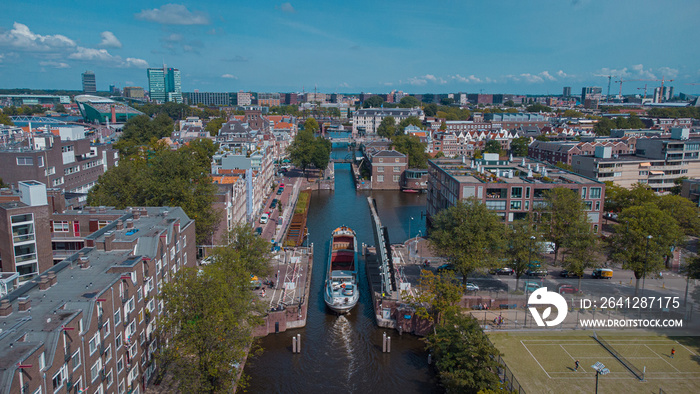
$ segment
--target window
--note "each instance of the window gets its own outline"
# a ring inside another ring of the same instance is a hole
[[[33,165],[33,158],[31,157],[17,157],[16,159],[17,165],[23,165],[29,166]]]
[[[125,318],[127,318],[129,313],[133,311],[135,307],[135,303],[133,295],[129,300],[124,306],[125,310],[124,309]]]
[[[585,208],[587,211],[591,211],[592,209],[592,202],[590,201],[585,201]]]
[[[74,167],[69,167],[64,169],[64,175],[68,175],[79,172],[80,170],[79,166],[72,166]]]
[[[114,324],[117,325],[121,323],[121,318],[120,309],[116,309],[118,310],[114,313]]]
[[[135,343],[129,348],[128,353],[129,356],[132,360],[137,355],[138,347],[139,346]]]
[[[596,201],[595,204],[595,210],[598,211],[600,210],[600,201]]]
[[[103,325],[104,335],[103,333],[103,338],[107,338],[109,335],[111,331],[110,330],[109,319],[107,319],[105,323]]]
[[[597,224],[593,226],[593,231],[594,233],[598,233],[598,226]]]
[[[395,162],[398,163],[400,161],[399,158],[395,158]]]
[[[68,232],[70,228],[70,223],[67,221],[55,221],[54,220],[53,225],[54,232]]]
[[[582,199],[585,199],[587,195],[587,189],[586,187],[582,187],[581,191],[581,195]]]
[[[59,391],[62,387],[67,376],[67,373],[65,365],[53,376],[52,381],[52,383],[54,392],[55,392]]]
[[[42,394],[42,387],[40,386],[31,394]]]
[[[186,235],[183,235],[182,239],[183,241],[183,250],[186,247],[187,237]]]
[[[92,367],[91,366],[90,372],[91,382],[94,382],[99,376],[100,370],[102,366],[102,360],[98,358],[98,359]]]
[[[125,383],[123,379],[119,382],[118,387],[118,394],[122,394],[125,393]]]
[[[120,333],[116,335],[115,341],[115,345],[117,350],[121,348],[122,344],[122,333]]]
[[[384,167],[382,166],[378,166],[377,168],[377,172],[384,172]]]
[[[78,368],[81,364],[80,351],[78,350],[72,355],[71,359],[71,363],[72,369],[73,371]]]
[[[510,209],[513,210],[520,210],[522,202],[520,201],[511,201],[511,204]]]
[[[382,163],[383,163],[383,158],[379,158],[379,162]]]
[[[42,370],[46,368],[45,352],[42,352],[39,357],[39,369]]]
[[[70,152],[74,151],[74,146],[72,145],[62,146],[62,152]]]
[[[98,331],[92,338],[89,342],[89,347],[90,355],[92,355],[97,349],[100,343],[100,336]]]
[[[487,200],[485,205],[488,209],[495,210],[505,210],[506,208],[506,201],[489,201]]]
[[[113,371],[114,370],[110,369],[106,376],[106,382],[105,387],[110,387],[113,382]]]
[[[601,192],[602,188],[598,187],[591,187],[590,192],[590,198],[593,199],[600,198],[601,196]]]
[[[39,156],[38,159],[38,167],[44,167],[44,158],[43,156]]]
[[[377,178],[377,182],[384,182],[384,176],[382,175],[378,175]]]
[[[105,359],[105,363],[106,363],[111,360],[112,356],[111,345],[108,345],[105,349],[105,355],[104,353]]]
[[[138,314],[139,322],[139,324],[143,322],[144,318],[144,314],[143,309],[141,309]]]
[[[525,198],[530,198],[530,187],[526,187],[526,194]]]
[[[121,356],[117,361],[117,372],[119,375],[124,368],[124,364],[123,359]]]
[[[648,171],[639,171],[639,175],[641,176],[648,175]]]
[[[11,217],[11,221],[13,224],[33,221],[33,214],[29,213],[30,214],[15,215]]]
[[[64,182],[64,178],[62,177],[58,178],[57,178],[52,181],[54,187],[55,186],[62,185]]]
[[[393,168],[393,172],[400,172],[400,167],[398,166],[394,166]]]
[[[393,178],[393,182],[399,182],[400,180],[400,175],[394,175]]]
[[[522,187],[512,187],[511,190],[511,198],[522,198]]]

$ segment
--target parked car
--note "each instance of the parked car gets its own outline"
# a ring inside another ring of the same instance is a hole
[[[437,272],[453,271],[457,270],[456,269],[453,264],[449,263],[445,264],[444,264],[437,267]]]
[[[262,227],[257,227],[255,230],[255,234],[258,236],[260,236],[261,235],[263,231]]]
[[[568,270],[563,270],[560,272],[560,276],[565,278],[574,277],[578,277],[580,276],[573,272]]]
[[[471,291],[476,292],[474,291],[479,291],[479,286],[473,283],[469,282],[468,281],[465,285],[465,290],[467,291]]]
[[[561,294],[569,293],[570,294],[578,293],[581,291],[580,290],[572,285],[568,284],[562,284],[558,286],[558,293]]]
[[[540,284],[539,284],[535,282],[529,282],[525,281],[523,287],[524,291],[532,292],[540,288],[541,287]]]
[[[275,209],[277,206],[278,201],[277,199],[273,199],[270,206],[271,209]]]
[[[529,269],[526,271],[526,275],[536,277],[545,277],[548,273],[546,269],[540,268],[536,268],[534,269]]]
[[[283,192],[283,188],[279,188],[276,193],[277,195],[281,195]]]
[[[259,220],[261,224],[264,224],[268,222],[269,218],[269,212],[268,212],[261,214],[260,220]]]

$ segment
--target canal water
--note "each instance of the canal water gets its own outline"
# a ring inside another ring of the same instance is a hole
[[[399,336],[397,331],[378,328],[375,323],[363,261],[359,268],[361,300],[348,316],[336,316],[327,310],[323,301],[322,288],[331,231],[340,225],[347,225],[356,231],[359,244],[374,245],[367,199],[368,195],[375,198],[382,223],[388,227],[390,240],[393,244],[407,240],[410,225],[411,237],[425,233],[425,194],[402,193],[398,191],[355,191],[349,164],[335,164],[336,191],[315,191],[312,195],[308,219],[309,240],[314,244],[314,260],[306,328],[266,336],[260,342],[264,352],[248,360],[245,371],[250,377],[248,392],[299,393],[335,392],[364,393],[424,393],[441,392],[435,374],[428,366],[424,343],[417,337],[407,334]],[[302,354],[291,354],[292,336],[301,334]],[[392,352],[388,354],[381,351],[383,332],[392,337]],[[333,157],[341,158],[351,152],[334,149]]]

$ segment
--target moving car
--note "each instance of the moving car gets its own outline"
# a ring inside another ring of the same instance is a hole
[[[498,275],[514,275],[514,273],[515,273],[513,269],[509,267],[504,267],[499,269],[494,272]]]
[[[562,284],[558,286],[558,293],[560,294],[564,294],[566,293],[571,294],[578,293],[581,291],[580,290],[572,285],[568,284]]]
[[[566,278],[573,277],[577,277],[580,276],[571,271],[567,270],[563,270],[560,272],[560,276]]]
[[[264,224],[268,222],[269,218],[269,212],[268,212],[261,214],[260,220],[259,220],[261,224]]]
[[[600,279],[604,278],[608,279],[612,279],[613,275],[613,271],[612,269],[604,268],[599,268],[594,270],[592,274],[592,278],[596,278]]]
[[[541,287],[540,284],[539,284],[535,282],[524,282],[523,289],[527,292],[532,292],[540,288]]]
[[[444,264],[437,267],[437,272],[451,271],[455,271],[456,269],[453,264],[449,263],[445,264]]]
[[[465,290],[468,291],[479,291],[479,286],[473,283],[469,282],[468,281],[465,285]]]
[[[280,188],[278,189],[276,194],[279,195],[281,195],[283,192],[283,188]]]

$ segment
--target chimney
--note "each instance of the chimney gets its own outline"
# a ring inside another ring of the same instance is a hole
[[[114,241],[115,237],[115,233],[110,231],[105,234],[104,245],[104,251],[107,252],[112,250],[112,242]]]
[[[42,291],[48,290],[50,286],[50,284],[47,276],[46,275],[42,275],[40,278],[39,285],[39,289]]]
[[[127,219],[126,226],[127,229],[131,229],[134,228],[134,224],[133,219]]]
[[[49,272],[48,276],[49,284],[50,286],[54,286],[57,282],[57,277],[55,273],[56,272]]]
[[[8,299],[3,299],[0,303],[0,317],[4,317],[9,316],[12,312],[12,306]]]
[[[138,220],[139,219],[141,215],[141,211],[138,209],[137,209],[133,211],[133,218],[134,220]]]
[[[90,262],[89,257],[85,256],[84,255],[81,251],[78,256],[78,260],[79,264],[82,269],[86,269],[90,267]]]
[[[27,297],[19,297],[18,300],[18,311],[27,311],[30,309],[31,305],[31,300]]]
[[[116,226],[116,230],[123,230],[123,222],[122,220],[118,220]]]

